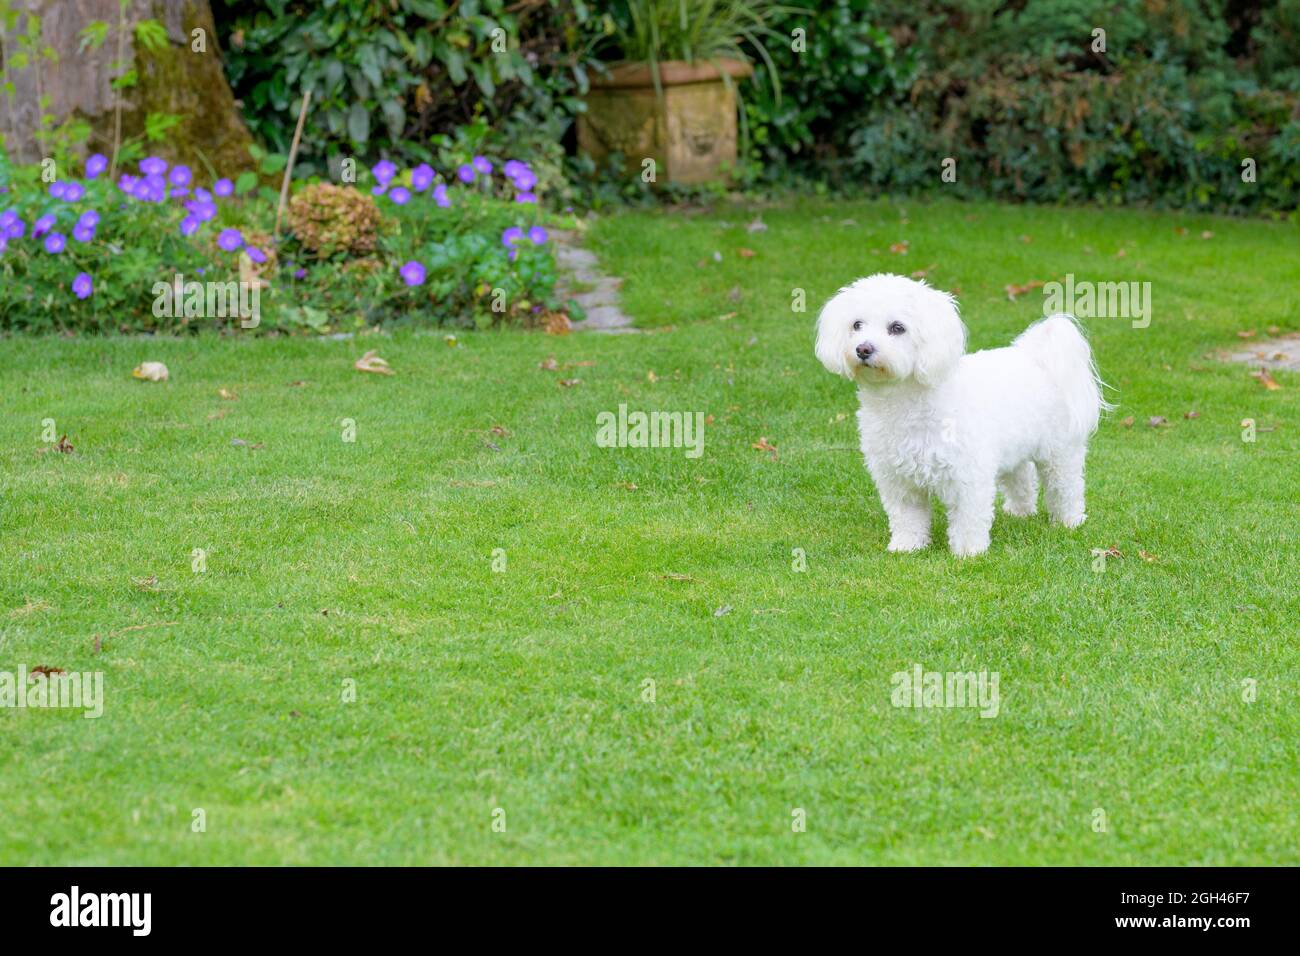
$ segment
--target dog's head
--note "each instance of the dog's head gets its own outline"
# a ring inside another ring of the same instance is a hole
[[[828,370],[866,386],[912,379],[926,387],[937,384],[952,371],[965,350],[966,333],[952,296],[929,287],[923,282],[892,274],[875,274],[841,289],[823,308],[817,322],[816,356]]]

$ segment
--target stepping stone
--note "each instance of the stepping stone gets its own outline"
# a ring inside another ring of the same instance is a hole
[[[586,319],[572,323],[572,331],[590,331],[606,333],[634,333],[638,331],[632,327],[633,319],[622,311],[620,292],[622,279],[605,275],[600,269],[599,261],[594,254],[578,245],[579,237],[576,233],[556,231],[551,234],[555,242],[557,264],[561,273],[556,290],[561,296],[575,300],[586,314]]]

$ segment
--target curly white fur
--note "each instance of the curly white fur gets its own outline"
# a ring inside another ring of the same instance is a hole
[[[858,387],[861,448],[890,523],[889,551],[912,551],[928,546],[931,535],[931,495],[947,508],[949,548],[957,556],[982,554],[989,546],[996,491],[1002,491],[1004,512],[1024,516],[1036,513],[1039,477],[1045,486],[1045,505],[1052,518],[1071,529],[1084,522],[1084,465],[1087,443],[1106,404],[1087,341],[1072,317],[1061,313],[1034,323],[1008,347],[965,354],[966,333],[952,296],[902,276],[877,273],[842,289],[824,306],[817,323],[816,355],[829,371],[850,378]]]

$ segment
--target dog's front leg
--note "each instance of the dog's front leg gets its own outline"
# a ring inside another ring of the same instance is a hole
[[[888,517],[891,534],[888,549],[892,552],[911,552],[927,547],[931,539],[931,511],[928,495],[921,489],[896,479],[875,477],[882,504]]]
[[[994,519],[995,477],[991,474],[945,488],[941,496],[947,510],[948,522],[948,539],[951,552],[958,558],[982,554],[989,548],[991,527]]]

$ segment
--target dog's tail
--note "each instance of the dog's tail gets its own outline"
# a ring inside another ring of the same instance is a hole
[[[1064,393],[1071,431],[1087,435],[1096,429],[1101,411],[1113,408],[1102,396],[1102,388],[1107,387],[1099,376],[1090,347],[1077,320],[1071,315],[1060,313],[1041,320],[1032,325],[1013,342],[1014,347],[1025,349]]]

